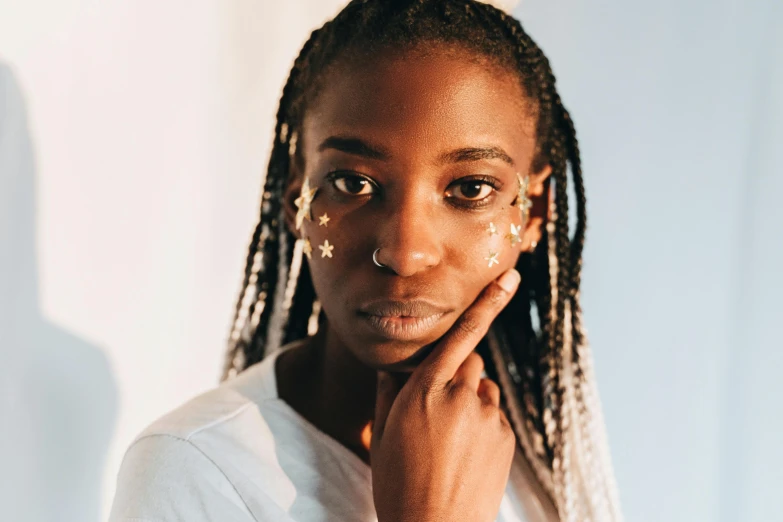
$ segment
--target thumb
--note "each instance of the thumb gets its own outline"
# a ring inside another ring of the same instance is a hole
[[[379,442],[384,430],[389,413],[395,400],[400,388],[395,378],[389,372],[383,371],[377,371],[377,382],[375,414],[372,431],[372,448]]]

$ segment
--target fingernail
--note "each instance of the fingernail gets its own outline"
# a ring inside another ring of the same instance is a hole
[[[513,292],[521,280],[521,277],[518,271],[512,268],[503,274],[497,281],[498,285],[502,288],[508,292]]]

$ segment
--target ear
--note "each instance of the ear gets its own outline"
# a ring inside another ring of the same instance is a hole
[[[532,202],[532,206],[530,210],[529,218],[523,233],[523,241],[522,248],[528,251],[532,250],[530,247],[534,242],[539,243],[543,234],[543,228],[546,224],[551,216],[551,207],[550,203],[551,191],[551,184],[548,182],[552,171],[551,165],[547,165],[537,173],[531,173],[529,177],[529,182],[528,195]]]
[[[300,196],[301,188],[303,184],[303,177],[297,165],[298,161],[291,159],[288,178],[286,184],[286,188],[283,195],[283,201],[284,215],[287,228],[297,239],[301,239],[300,230],[296,230],[295,221],[295,217],[298,210],[295,203],[296,199]]]

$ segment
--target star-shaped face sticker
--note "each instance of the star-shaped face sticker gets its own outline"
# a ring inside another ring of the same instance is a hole
[[[319,249],[321,249],[321,257],[323,258],[327,257],[332,258],[332,251],[334,248],[334,246],[329,244],[328,240],[325,240],[323,245],[319,245]]]
[[[296,222],[296,230],[300,229],[304,220],[305,219],[312,220],[311,211],[311,204],[317,192],[318,188],[310,189],[309,178],[305,178],[301,189],[300,196],[295,201],[295,205],[298,209],[295,220]]]
[[[498,257],[499,253],[490,251],[488,256],[484,258],[484,259],[488,261],[488,267],[492,267],[494,263],[495,264],[499,264]]]
[[[521,229],[521,225],[518,226],[512,223],[510,225],[510,233],[505,236],[509,240],[512,247],[517,244],[522,242],[520,235]]]
[[[517,177],[519,182],[519,187],[517,196],[514,203],[522,212],[523,221],[526,221],[528,216],[529,211],[532,206],[532,202],[528,195],[529,185],[529,177],[525,176],[524,177],[517,173]]]
[[[304,240],[303,251],[305,255],[306,255],[308,259],[312,259],[312,253],[313,249],[309,239],[305,238]]]
[[[490,222],[490,223],[487,230],[490,236],[491,237],[497,234],[498,233],[496,225],[492,222]]]
[[[319,216],[319,226],[322,226],[327,227],[330,220],[326,212],[321,216]]]

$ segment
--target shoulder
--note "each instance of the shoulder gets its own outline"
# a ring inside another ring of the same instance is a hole
[[[189,441],[197,437],[201,434],[223,428],[237,422],[241,422],[243,417],[248,411],[262,407],[265,399],[254,400],[237,390],[222,384],[221,386],[196,397],[161,417],[148,426],[137,436],[132,445],[136,444],[139,440],[153,436],[168,436]]]
[[[137,520],[160,522],[171,520],[205,521],[255,521],[260,506],[270,503],[263,488],[247,487],[250,482],[258,484],[254,476],[255,470],[270,468],[263,464],[273,458],[274,436],[270,424],[275,425],[274,404],[277,400],[263,374],[272,361],[263,361],[237,377],[191,400],[155,421],[138,435],[126,451],[117,480],[117,486],[110,522]]]
[[[246,521],[255,520],[241,497],[225,475],[208,456],[190,441],[172,435],[154,434],[138,438],[127,451],[117,479],[118,486],[110,517],[110,522],[137,520],[156,522],[183,520],[202,522],[215,520]]]

